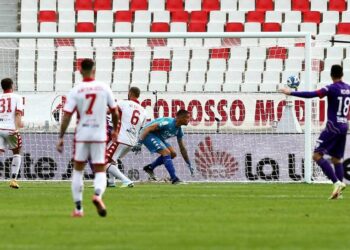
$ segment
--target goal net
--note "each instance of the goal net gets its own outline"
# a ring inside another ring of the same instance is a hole
[[[178,156],[173,160],[178,176],[185,181],[232,181],[293,182],[325,180],[317,166],[312,163],[311,156],[313,144],[325,122],[326,104],[324,100],[304,100],[292,97],[288,99],[277,90],[284,87],[288,76],[298,76],[301,82],[299,89],[310,90],[323,85],[319,82],[323,63],[321,58],[311,56],[311,38],[305,34],[266,34],[254,36],[241,33],[213,36],[191,34],[183,35],[142,35],[129,34],[132,38],[114,34],[89,34],[45,37],[41,35],[0,39],[0,76],[15,78],[18,92],[23,95],[25,102],[25,127],[22,132],[23,142],[23,158],[20,174],[20,179],[33,180],[64,180],[70,178],[72,170],[72,145],[74,120],[66,137],[64,154],[57,153],[55,149],[65,96],[74,85],[81,80],[79,70],[81,59],[90,58],[96,60],[96,79],[110,85],[117,99],[126,99],[129,86],[138,86],[141,90],[140,101],[147,111],[149,121],[159,117],[174,116],[177,110],[184,108],[192,114],[190,124],[184,128],[185,133],[184,140],[191,160],[197,172],[192,178],[178,149],[176,139],[170,139],[169,143],[176,148]],[[140,155],[129,154],[122,159],[124,172],[135,181],[148,180],[142,168],[157,158],[157,154],[150,154],[144,146]],[[11,178],[11,153],[7,151],[0,162],[0,180]],[[164,167],[158,167],[154,173],[163,180],[168,176]],[[92,171],[87,166],[85,178],[92,178]]]

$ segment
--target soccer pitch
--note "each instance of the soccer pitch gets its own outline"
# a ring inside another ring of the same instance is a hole
[[[21,183],[21,189],[15,190],[8,188],[8,183],[0,182],[1,201],[0,206],[0,222],[1,234],[0,249],[164,249],[350,249],[350,238],[347,234],[350,230],[350,195],[345,189],[344,200],[326,200],[331,191],[331,185],[285,184],[194,184],[185,185],[155,184],[139,184],[133,189],[108,188],[104,198],[108,211],[107,218],[99,218],[90,199],[94,190],[85,185],[84,204],[85,218],[70,218],[73,207],[70,190],[70,183]]]

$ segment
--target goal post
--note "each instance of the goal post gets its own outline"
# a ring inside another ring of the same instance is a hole
[[[312,57],[312,41],[310,33],[296,32],[276,32],[248,33],[244,32],[131,33],[0,33],[0,65],[8,65],[5,71],[0,71],[0,77],[11,76],[21,84],[22,79],[27,87],[17,89],[25,97],[26,107],[24,119],[28,126],[23,130],[25,151],[32,151],[31,155],[41,159],[51,155],[56,165],[53,169],[43,166],[40,171],[45,172],[45,177],[37,179],[63,179],[70,163],[72,147],[70,143],[71,134],[67,136],[67,147],[64,155],[58,155],[53,148],[45,148],[46,143],[54,145],[65,94],[78,80],[79,54],[81,49],[91,48],[91,58],[97,59],[97,50],[110,49],[112,55],[107,61],[112,63],[107,82],[112,87],[117,99],[125,99],[127,89],[131,86],[140,86],[142,91],[140,101],[147,111],[151,120],[161,116],[173,116],[177,109],[184,107],[191,110],[192,119],[190,124],[185,130],[185,141],[189,147],[190,157],[197,170],[195,178],[191,177],[180,155],[175,159],[176,167],[181,179],[188,181],[299,181],[312,182],[316,174],[311,157],[315,134],[319,131],[319,121],[312,116],[318,115],[318,104],[309,99],[292,98],[299,116],[298,120],[302,119],[302,134],[285,131],[277,132],[276,128],[285,106],[284,96],[278,93],[278,88],[284,85],[283,79],[289,72],[286,68],[287,52],[293,48],[304,48],[301,56],[295,57],[297,61],[302,63],[300,70],[304,90],[310,90],[314,88],[312,72],[315,66]],[[144,147],[141,158],[130,153],[125,160],[125,171],[136,180],[145,180],[141,167],[151,162],[157,156],[149,154]],[[21,55],[33,51],[34,64],[32,68],[25,66],[24,72],[35,73],[26,79],[26,74],[19,76],[22,63],[31,60],[21,60]],[[116,58],[129,58],[131,68],[122,62],[118,67],[126,67],[130,71],[125,74],[130,82],[121,83],[126,80],[118,77]],[[282,66],[271,71],[279,75],[276,83],[264,82],[274,64],[271,59],[278,59]],[[39,61],[41,50],[46,51],[52,58],[52,69],[46,70],[45,60]],[[72,54],[74,65],[69,70],[64,67],[66,52]],[[3,160],[0,176],[0,180],[9,179],[7,163]],[[69,72],[72,80],[61,84],[57,81],[59,74]],[[172,79],[178,80],[184,74],[182,90],[173,85]],[[102,64],[95,70],[103,72],[99,76],[105,79],[107,71]],[[252,159],[255,155],[243,151],[252,147],[260,159]],[[138,83],[136,78],[143,82],[142,74],[133,74],[142,71],[148,79],[146,83]],[[288,144],[294,144],[293,148],[297,153],[288,152]],[[25,47],[26,41],[34,40],[34,46]],[[246,57],[236,56],[236,51],[244,51]],[[166,177],[166,172],[159,167],[158,174]],[[144,54],[136,60],[135,55],[140,52]],[[48,84],[40,82],[41,77],[47,80]],[[175,59],[175,54],[187,54]],[[153,74],[156,70],[166,74]],[[59,65],[63,65],[63,71],[59,71]],[[135,162],[139,165],[127,168]],[[170,142],[176,147],[176,140]],[[237,148],[230,152],[230,146]],[[221,62],[211,62],[219,58]],[[62,46],[68,49],[61,52]],[[25,166],[29,169],[36,166]],[[45,47],[45,42],[51,45]],[[214,84],[217,78],[219,84]],[[232,85],[229,79],[234,79]],[[5,158],[12,155],[7,153]],[[22,172],[22,178],[26,179]]]

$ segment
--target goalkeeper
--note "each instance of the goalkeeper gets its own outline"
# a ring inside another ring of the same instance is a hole
[[[152,154],[156,152],[161,155],[153,162],[143,168],[145,172],[149,175],[150,179],[156,180],[154,173],[154,169],[158,166],[163,164],[169,173],[173,185],[181,183],[180,179],[176,175],[175,170],[172,159],[176,157],[176,153],[174,148],[166,141],[169,138],[176,136],[181,153],[192,175],[194,174],[194,170],[189,159],[187,151],[182,138],[184,134],[181,126],[183,125],[187,126],[189,122],[190,118],[190,113],[186,110],[179,110],[176,115],[176,118],[159,118],[145,125],[140,134],[140,141],[138,146],[134,147],[134,151],[139,151],[141,147],[141,143],[145,145]]]

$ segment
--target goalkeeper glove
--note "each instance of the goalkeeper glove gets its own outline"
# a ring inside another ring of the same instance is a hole
[[[194,173],[195,169],[192,165],[191,162],[186,162],[187,164],[187,166],[190,172],[192,177],[194,176]]]
[[[142,143],[140,142],[139,142],[134,146],[132,147],[131,151],[135,153],[135,155],[136,155],[141,152]]]

